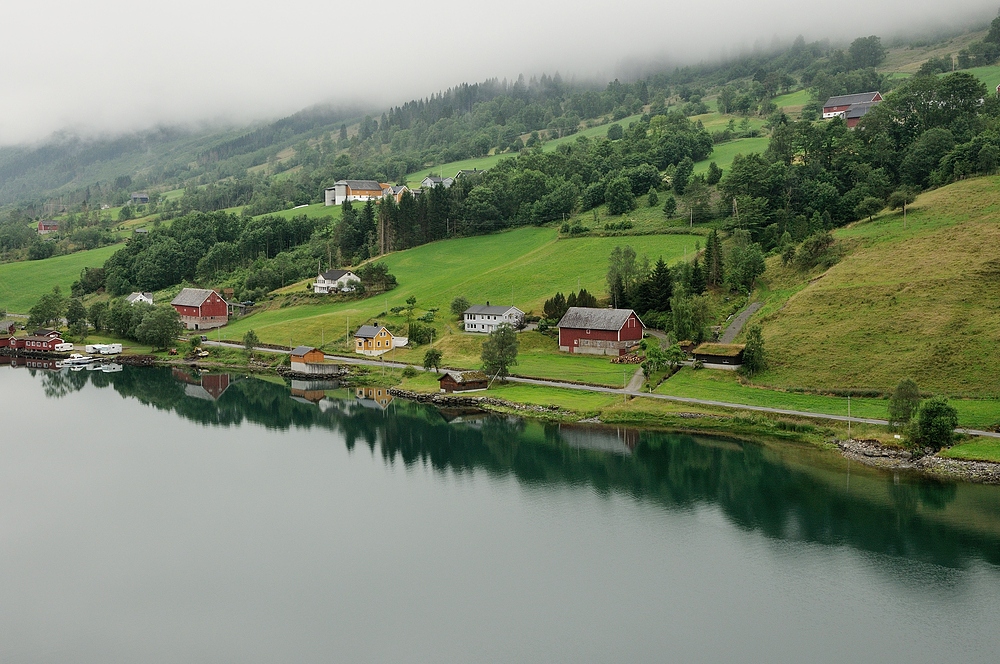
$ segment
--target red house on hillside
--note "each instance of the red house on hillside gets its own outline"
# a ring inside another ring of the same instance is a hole
[[[59,222],[52,220],[40,220],[37,225],[37,230],[38,234],[45,234],[53,232],[58,232],[59,228]]]
[[[618,356],[623,355],[632,347],[638,344],[643,337],[644,325],[632,309],[608,309],[571,307],[558,323],[559,333],[559,347],[562,352]]]
[[[170,303],[177,311],[186,328],[190,330],[203,330],[216,328],[226,325],[228,321],[228,306],[225,300],[213,290],[203,289],[184,288]]]
[[[847,113],[854,107],[863,107],[864,111],[861,115],[867,112],[871,105],[877,104],[882,101],[882,95],[877,91],[846,95],[836,96],[829,98],[823,107],[822,119],[828,119],[839,116],[845,119],[849,119]]]

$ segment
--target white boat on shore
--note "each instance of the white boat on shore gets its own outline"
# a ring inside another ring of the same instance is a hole
[[[82,366],[93,363],[96,358],[77,353],[73,353],[67,358],[62,361],[62,365],[71,367],[74,366]]]

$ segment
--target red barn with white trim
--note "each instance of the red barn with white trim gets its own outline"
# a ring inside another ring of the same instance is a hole
[[[645,326],[632,309],[609,309],[570,307],[559,323],[559,347],[562,352],[618,356],[623,355],[642,340]]]
[[[216,328],[226,325],[228,321],[228,304],[215,290],[203,289],[184,288],[171,302],[185,326],[189,330],[203,330]]]

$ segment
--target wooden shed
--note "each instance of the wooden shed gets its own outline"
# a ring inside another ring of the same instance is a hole
[[[738,366],[742,364],[743,354],[745,346],[740,344],[703,343],[693,350],[693,354],[695,359],[707,364],[717,364]]]
[[[333,374],[338,371],[338,365],[331,363],[326,363],[324,353],[317,348],[305,346],[299,346],[292,350],[290,360],[292,370],[301,374],[324,375]]]
[[[446,371],[439,378],[440,390],[447,393],[458,392],[480,391],[486,390],[488,386],[489,378],[483,371],[468,371],[464,372]]]

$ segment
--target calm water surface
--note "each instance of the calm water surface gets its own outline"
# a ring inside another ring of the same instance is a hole
[[[437,410],[323,384],[285,384],[236,376],[197,376],[163,370],[57,372],[0,366],[0,662],[665,662],[995,662],[1000,660],[1000,489],[924,481],[877,473],[801,446],[776,449],[692,436],[551,425]]]

